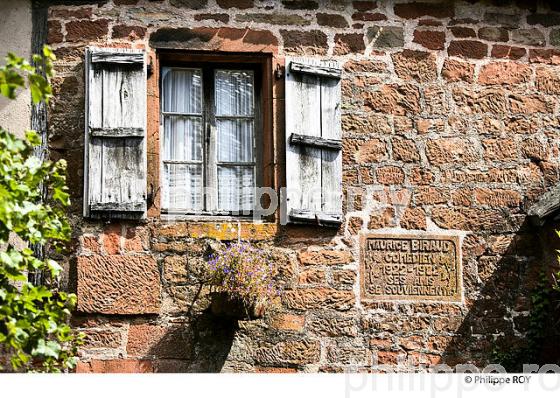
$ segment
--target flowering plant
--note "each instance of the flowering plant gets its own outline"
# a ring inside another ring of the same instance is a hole
[[[210,277],[214,285],[219,286],[221,291],[227,292],[231,299],[236,299],[242,301],[245,305],[249,306],[256,303],[263,303],[274,298],[278,293],[273,284],[273,264],[270,258],[264,250],[255,247],[245,242],[239,242],[230,244],[211,255],[208,261],[210,268]]]

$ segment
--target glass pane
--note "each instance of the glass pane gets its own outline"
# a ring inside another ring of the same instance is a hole
[[[166,164],[164,173],[165,183],[164,207],[171,210],[176,209],[202,210],[202,167],[198,165],[172,164]]]
[[[231,120],[225,119],[217,119],[218,143],[218,162],[224,162],[228,161],[233,162],[253,162],[253,120],[235,119]]]
[[[201,71],[196,69],[169,69],[164,72],[163,83],[163,95],[164,111],[169,112],[192,113],[200,114],[202,110],[202,82]]]
[[[253,208],[255,183],[254,182],[254,171],[253,167],[237,166],[218,166],[218,209],[224,211],[240,211],[245,210],[250,212]]]
[[[201,117],[165,116],[164,119],[164,160],[202,160],[202,122]]]
[[[216,70],[215,75],[215,84],[216,114],[219,116],[253,116],[253,92],[254,88],[252,71],[238,71]]]

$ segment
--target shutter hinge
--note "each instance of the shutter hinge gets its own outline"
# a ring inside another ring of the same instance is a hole
[[[150,77],[153,73],[153,66],[152,61],[150,56],[147,65],[147,76]]]
[[[275,78],[278,80],[282,79],[282,78],[284,74],[284,68],[279,64],[277,64],[276,67],[274,74],[275,74]]]

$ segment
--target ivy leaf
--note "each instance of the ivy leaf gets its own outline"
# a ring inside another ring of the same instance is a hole
[[[47,265],[51,273],[51,276],[54,277],[58,276],[62,270],[63,269],[56,261],[49,259],[47,261]]]
[[[46,341],[44,339],[40,339],[36,347],[32,351],[32,355],[37,356],[42,356],[56,358],[57,360],[61,348],[60,344],[53,341],[44,342]]]

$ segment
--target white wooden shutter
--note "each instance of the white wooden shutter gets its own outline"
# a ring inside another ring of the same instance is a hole
[[[140,218],[145,216],[146,205],[146,60],[145,52],[141,50],[89,48],[86,51],[86,59],[85,150],[84,217],[130,218]]]
[[[341,67],[338,62],[286,57],[285,95],[286,117],[286,159],[287,207],[288,221],[296,223],[313,223],[323,225],[336,225],[342,223],[342,154],[340,105],[341,101]]]

